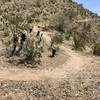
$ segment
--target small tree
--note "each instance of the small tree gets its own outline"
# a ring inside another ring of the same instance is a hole
[[[65,39],[68,40],[69,40],[72,35],[72,30],[67,31],[64,35],[65,35]]]
[[[80,50],[85,49],[86,40],[83,34],[81,34],[77,32],[76,31],[73,35],[74,47],[76,50]]]
[[[63,43],[63,36],[61,34],[57,34],[57,32],[51,39],[51,47],[50,45],[49,49],[51,52],[51,53],[50,57],[54,57],[55,56],[57,51],[59,48],[59,44]]]
[[[51,40],[53,44],[57,45],[63,43],[63,36],[58,34],[55,34],[54,38],[53,36]]]
[[[27,62],[28,63],[36,65],[34,64],[40,64],[41,60],[40,59],[42,56],[41,52],[42,54],[42,48],[41,50],[39,43],[37,46],[37,42],[33,40],[30,40],[30,38],[28,38],[25,43],[23,50],[25,52],[23,52],[26,58]]]

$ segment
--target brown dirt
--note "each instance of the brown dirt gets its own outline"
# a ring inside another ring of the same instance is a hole
[[[56,63],[53,69],[49,67],[50,68],[39,70],[33,70],[33,71],[29,69],[20,69],[16,67],[11,66],[13,67],[12,68],[10,67],[4,68],[1,66],[10,66],[8,65],[4,65],[7,63],[3,64],[5,63],[2,64],[1,62],[0,69],[1,67],[0,72],[0,79],[3,80],[19,80],[17,81],[22,80],[24,81],[29,80],[42,80],[40,79],[44,78],[42,79],[47,78],[59,79],[64,78],[68,75],[74,74],[73,75],[75,74],[73,73],[78,73],[82,68],[84,65],[90,63],[90,61],[91,61],[89,57],[88,59],[84,56],[80,55],[73,51],[62,45],[61,47],[60,45],[60,50],[61,48],[62,52],[66,52],[64,53],[70,56],[68,59],[67,58],[65,62],[59,65],[59,62],[58,64]]]
[[[39,69],[36,70],[24,69],[17,68],[17,65],[16,67],[12,67],[15,65],[10,65],[10,68],[9,65],[10,64],[6,65],[8,63],[5,63],[1,61],[2,62],[0,66],[0,68],[3,68],[1,69],[0,70],[0,79],[5,80],[17,80],[17,81],[21,80],[25,81],[32,80],[42,80],[40,79],[44,78],[42,79],[47,78],[59,79],[67,77],[67,75],[69,75],[73,74],[73,75],[77,73],[81,70],[83,66],[90,63],[91,62],[90,58],[88,58],[84,56],[80,55],[74,51],[72,51],[69,47],[65,45],[61,45],[59,50],[63,52],[60,52],[60,57],[59,55],[58,59],[54,59],[51,61],[49,58],[46,58],[43,60],[45,61],[43,65],[42,63],[42,67],[46,66],[46,64],[48,63],[48,68],[40,70],[41,69],[37,70]],[[41,32],[43,33],[43,37],[45,41],[45,43],[49,44],[51,40],[50,37],[53,34],[50,32]],[[36,27],[34,27],[33,31],[37,31],[39,29]],[[0,48],[3,48],[1,41],[0,43]],[[7,66],[8,67],[4,69],[3,66]],[[59,63],[60,61],[59,60],[61,56],[61,63]],[[56,62],[58,62],[58,63],[54,64]],[[48,62],[46,63],[46,61],[48,61]],[[53,68],[51,67],[52,65],[53,67]],[[64,56],[65,53],[65,58]],[[56,60],[58,61],[53,61]],[[68,57],[69,55],[69,59]],[[48,59],[50,60],[46,60]],[[52,64],[50,63],[54,63]]]
[[[60,55],[58,55],[52,60],[49,59],[51,58],[45,57],[42,59],[43,61],[42,65],[40,67],[42,68],[24,68],[24,66],[20,67],[6,62],[5,63],[2,56],[0,59],[0,100],[100,100],[100,58],[98,57],[94,57],[90,55],[84,55],[79,52],[72,51],[69,45],[64,44],[60,46]],[[46,33],[45,37],[48,41],[49,38],[47,34]],[[1,43],[0,44],[0,50],[3,47]],[[49,41],[50,42],[49,40],[47,43],[47,45]],[[48,39],[46,38],[47,36],[48,38]]]

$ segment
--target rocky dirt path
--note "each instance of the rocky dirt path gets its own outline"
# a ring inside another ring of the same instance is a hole
[[[73,76],[80,71],[85,64],[89,64],[91,60],[90,59],[85,57],[85,56],[80,55],[74,51],[73,51],[67,47],[66,48],[63,44],[60,48],[64,52],[70,56],[70,58],[65,60],[67,61],[64,64],[60,65],[52,70],[50,68],[42,70],[34,70],[36,71],[27,69],[21,69],[16,67],[12,68],[11,67],[3,68],[3,66],[8,66],[1,63],[0,66],[0,80],[12,80],[19,81],[24,80],[22,81],[35,80],[42,80],[46,78],[59,79],[60,79],[73,75]],[[2,48],[1,46],[0,48]]]
[[[91,59],[84,56],[78,53],[77,53],[69,48],[69,47],[65,45],[61,45],[60,48],[62,51],[63,52],[68,55],[70,56],[63,64],[58,66],[59,67],[55,67],[54,69],[49,68],[47,69],[38,70],[40,69],[35,70],[25,69],[21,69],[16,67],[12,67],[11,69],[11,66],[6,68],[3,68],[3,66],[10,66],[5,64],[7,63],[0,63],[0,80],[12,80],[19,81],[24,80],[22,81],[35,80],[42,80],[48,78],[57,79],[61,79],[69,76],[73,76],[81,70],[82,70],[82,68],[86,65],[90,63]],[[51,39],[50,37],[52,33],[53,34],[54,33],[49,32],[43,32],[43,36],[46,43],[49,44],[51,43],[49,43]],[[1,42],[0,43],[0,51],[3,47],[3,46]],[[39,29],[36,27],[34,27],[34,31],[36,31]]]

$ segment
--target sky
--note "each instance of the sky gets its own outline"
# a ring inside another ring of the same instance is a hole
[[[83,4],[83,6],[93,12],[98,14],[99,16],[100,14],[100,0],[72,0],[80,4]]]

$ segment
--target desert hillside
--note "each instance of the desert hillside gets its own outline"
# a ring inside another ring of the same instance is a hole
[[[0,0],[0,100],[100,100],[100,16],[99,16],[84,8],[82,4],[78,4],[70,0]]]

